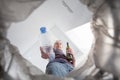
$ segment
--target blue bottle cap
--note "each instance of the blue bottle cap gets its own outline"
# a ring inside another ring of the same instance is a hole
[[[46,27],[41,27],[40,30],[41,33],[46,33]]]

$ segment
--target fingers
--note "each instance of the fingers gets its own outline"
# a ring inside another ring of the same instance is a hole
[[[40,47],[40,50],[42,54],[45,54],[46,53],[42,47]]]
[[[69,49],[66,50],[67,53],[71,53],[72,55],[73,51],[70,47]]]
[[[42,47],[40,47],[40,50],[42,54],[44,53],[46,52],[44,52]]]
[[[44,48],[40,47],[40,51],[43,51],[43,49]]]
[[[49,57],[49,55],[47,54],[42,54],[41,57],[45,59],[48,59]]]
[[[49,58],[49,54],[45,53],[42,47],[40,47],[41,55],[42,58],[47,59]]]

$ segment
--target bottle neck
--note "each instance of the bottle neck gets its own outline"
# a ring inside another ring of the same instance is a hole
[[[70,47],[68,42],[67,41],[67,45],[66,49],[69,49]]]

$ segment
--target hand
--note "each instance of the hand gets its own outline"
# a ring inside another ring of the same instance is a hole
[[[69,47],[66,51],[66,53],[68,53],[73,54],[73,50],[70,48]]]
[[[41,47],[40,46],[41,56],[42,58],[47,59],[49,58],[49,54],[44,52],[43,48]]]

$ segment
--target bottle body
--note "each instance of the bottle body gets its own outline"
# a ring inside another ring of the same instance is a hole
[[[67,57],[68,61],[71,61],[73,59],[73,55],[71,53],[67,53]]]
[[[67,60],[70,62],[73,60],[73,56],[69,51],[69,47],[70,49],[69,43],[67,41],[66,53]]]
[[[50,36],[46,30],[46,28],[45,27],[41,27],[40,30],[41,34],[40,32],[40,48],[41,46],[43,50],[44,52],[44,53],[49,55],[49,59],[50,61],[54,59],[54,55],[55,55],[53,51],[52,45],[51,41]]]
[[[50,53],[52,47],[50,39],[47,33],[43,33],[45,34],[40,34],[40,47],[42,47],[44,52],[46,53]]]

